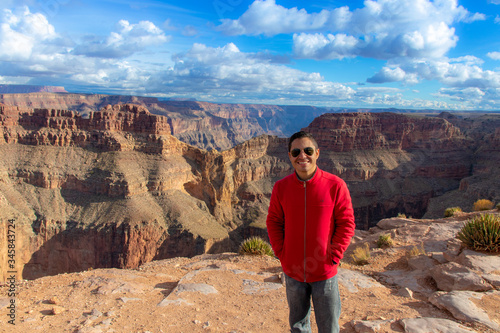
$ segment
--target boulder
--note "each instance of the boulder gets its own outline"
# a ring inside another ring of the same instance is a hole
[[[338,280],[340,284],[347,288],[349,292],[354,293],[358,292],[359,288],[375,288],[373,287],[386,288],[374,279],[360,272],[356,271],[339,268],[338,271]]]
[[[411,224],[415,224],[415,221],[405,218],[387,218],[379,221],[376,226],[381,229],[384,230],[389,230],[397,228],[406,227],[406,226]]]
[[[431,332],[448,333],[469,333],[474,331],[463,326],[457,323],[450,320],[438,318],[412,318],[410,319],[404,319],[400,320],[400,322],[404,328],[406,333],[427,333]]]
[[[495,255],[476,252],[468,249],[466,249],[454,260],[458,263],[468,267],[474,270],[483,272],[488,273],[496,272],[500,273],[500,258],[499,254]]]
[[[426,255],[418,255],[420,256],[415,256],[408,259],[408,265],[411,269],[415,270],[426,271],[431,269],[436,265],[436,261],[428,256]]]
[[[382,278],[382,280],[387,283],[398,286],[402,288],[407,288],[413,292],[417,292],[428,295],[433,293],[435,290],[426,285],[419,282],[424,280],[429,277],[429,273],[420,271],[393,270],[391,271],[384,271],[377,274]]]
[[[497,296],[500,295],[500,292],[496,291],[487,293],[481,293],[469,291],[454,291],[450,292],[436,292],[429,298],[429,302],[438,307],[449,311],[456,319],[471,322],[476,322],[485,325],[494,330],[500,330],[500,326],[496,321],[491,320],[487,312],[476,305],[472,299],[480,300],[485,296],[493,294]]]
[[[491,290],[492,286],[481,277],[470,269],[455,262],[450,262],[450,263],[439,265],[435,267],[430,271],[432,277],[436,282],[438,289],[445,291],[461,290],[478,291],[484,291]]]
[[[357,333],[371,333],[382,332],[382,329],[386,330],[389,329],[389,325],[394,321],[390,320],[356,320],[351,322],[351,325]]]

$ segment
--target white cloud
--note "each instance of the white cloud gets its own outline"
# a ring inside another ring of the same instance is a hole
[[[436,79],[448,86],[453,87],[474,87],[479,88],[496,87],[500,87],[500,72],[496,72],[488,70],[484,70],[476,65],[461,63],[453,63],[437,62],[430,64],[430,68],[434,71],[433,75],[428,78]]]
[[[436,95],[438,98],[448,98],[453,101],[458,101],[457,105],[461,105],[465,109],[475,110],[480,109],[498,109],[500,106],[500,88],[490,88],[482,89],[469,87],[471,88],[441,88]]]
[[[61,37],[43,14],[37,13],[31,13],[28,7],[23,7],[16,10],[3,10],[0,20],[0,72],[2,76],[2,83],[15,82],[21,84],[49,84],[53,82],[58,85],[77,85],[84,86],[95,85],[111,89],[116,88],[125,91],[133,86],[141,86],[151,75],[150,71],[133,66],[125,61],[118,61],[110,57],[120,58],[143,50],[149,46],[164,42],[169,38],[151,22],[143,21],[133,25],[124,20],[120,21],[116,32],[111,33],[105,41],[99,43],[85,42],[75,47],[75,42]],[[84,49],[88,47],[87,52],[71,52],[75,49]],[[89,54],[102,56],[101,58]],[[107,55],[110,59],[103,57]]]
[[[344,34],[339,34],[335,35],[331,34],[325,35],[319,33],[315,34],[307,34],[304,33],[300,34],[294,34],[293,38],[294,44],[294,53],[301,58],[324,59],[341,59],[345,57],[352,57],[357,53],[357,49],[359,45],[359,41],[352,36],[348,36]]]
[[[125,58],[137,52],[141,51],[149,46],[158,45],[168,42],[172,36],[166,36],[162,30],[149,21],[141,21],[136,24],[132,24],[125,20],[120,20],[117,25],[117,32],[113,32],[104,40],[98,38],[93,36],[88,40],[76,47],[73,52],[76,55],[83,55],[91,57],[106,58]]]
[[[192,25],[188,25],[183,29],[182,34],[185,36],[189,37],[196,36],[198,34],[198,30],[193,26]]]
[[[485,95],[485,92],[478,88],[469,87],[464,89],[450,88],[441,88],[438,93],[442,96],[446,96],[459,101],[467,101],[473,103],[473,104],[480,103],[482,99]]]
[[[500,24],[500,16],[498,15],[497,15],[494,20],[494,21],[496,24]]]
[[[319,60],[332,59],[340,59],[344,57],[353,57],[360,56],[369,58],[384,59],[389,59],[397,57],[410,57],[414,58],[429,57],[441,57],[451,48],[455,46],[458,39],[454,34],[454,29],[449,27],[442,22],[435,25],[430,25],[421,28],[421,31],[410,31],[406,33],[392,34],[386,32],[362,38],[356,38],[350,35],[338,34],[335,36],[331,34],[325,36],[321,34],[306,34],[294,35],[294,54],[299,58],[307,58]]]
[[[303,9],[297,9],[296,7],[289,9],[275,3],[275,0],[256,0],[251,4],[246,12],[238,20],[222,19],[222,24],[216,29],[230,35],[258,35],[263,34],[269,36],[285,33],[286,34],[301,31],[322,30],[326,27],[330,27],[333,29],[342,29],[348,21],[350,15],[348,7],[341,7],[332,11],[324,10],[318,13],[309,14]]]
[[[490,52],[486,54],[488,55],[487,56],[492,59],[495,60],[500,60],[500,52]]]
[[[45,41],[55,39],[57,36],[54,28],[43,15],[31,13],[28,7],[23,7],[14,12],[8,9],[4,9],[0,21],[0,60],[7,61],[25,60],[29,59],[32,54],[35,47]]]
[[[453,104],[453,108],[475,109],[486,108],[497,108],[500,104],[500,72],[482,69],[480,66],[483,62],[482,60],[472,56],[459,57],[461,58],[449,59],[444,58],[439,60],[421,59],[398,59],[397,63],[389,64],[368,80],[372,83],[401,82],[406,83],[415,83],[425,80],[436,80],[444,85],[435,96],[439,99],[449,99],[459,104]],[[413,107],[417,107],[416,103]]]
[[[381,71],[371,78],[368,79],[368,82],[372,83],[376,83],[397,82],[404,81],[406,74],[401,68],[397,67],[393,69],[387,67],[383,67]]]
[[[475,13],[471,15],[469,15],[463,19],[463,22],[470,23],[474,22],[475,21],[482,21],[486,20],[486,15],[481,13]]]
[[[415,83],[425,80],[436,80],[444,84],[449,87],[473,88],[500,87],[500,72],[484,70],[479,66],[484,61],[472,56],[468,56],[452,59],[443,58],[435,60],[429,59],[398,59],[391,64],[389,64],[372,77],[367,82],[376,83],[394,82]]]
[[[353,99],[357,104],[361,103],[373,107],[392,107],[399,108],[403,107],[422,109],[450,109],[456,107],[456,106],[443,101],[418,99],[406,99],[400,89],[395,88],[379,87],[365,87],[357,89]]]
[[[125,57],[152,46],[164,43],[170,38],[151,22],[144,21],[134,24],[124,20],[119,22],[115,31],[103,38],[92,36],[78,45],[76,40],[68,42],[59,37],[43,15],[39,14],[31,14],[26,7],[22,13],[5,12],[1,27],[3,31],[0,41],[4,47],[0,52],[0,70],[2,82],[16,82],[36,84],[49,84],[54,81],[59,85],[97,90],[104,89],[119,93],[158,94],[169,93],[201,99],[217,100],[278,101],[286,103],[316,103],[321,100],[347,101],[354,95],[354,89],[338,83],[325,81],[319,73],[309,73],[288,67],[285,58],[265,53],[242,53],[235,44],[230,43],[222,47],[211,47],[201,44],[194,44],[190,50],[185,53],[174,56],[171,61],[174,65],[170,68],[165,69],[165,65],[127,62]],[[38,27],[33,29],[33,23]]]
[[[355,92],[352,88],[336,83],[326,81],[317,73],[307,73],[278,64],[257,54],[243,53],[234,44],[230,43],[222,47],[213,48],[202,44],[195,44],[187,53],[177,55],[175,59],[176,65],[159,76],[153,76],[148,85],[149,93],[157,93],[165,91],[165,87],[173,93],[182,93],[188,90],[193,95],[204,96],[209,95],[223,97],[233,97],[240,96],[240,99],[271,96],[275,99],[284,98],[291,100],[313,101],[319,98],[341,100],[348,100]]]
[[[454,28],[450,26],[454,21],[473,20],[467,11],[461,7],[454,6],[446,1],[432,3],[425,0],[386,1],[382,0],[377,2],[373,1],[365,1],[365,7],[354,11],[347,32],[347,37],[357,40],[356,46],[349,50],[351,54],[346,54],[345,50],[339,50],[346,56],[358,56],[382,59],[389,59],[397,57],[410,57],[414,58],[429,57],[434,58],[442,56],[457,44],[458,38],[455,34]],[[294,50],[297,57],[319,59],[338,59],[339,48],[333,41],[323,45],[317,44],[315,48],[311,47],[305,49],[304,44],[311,44],[310,40],[318,39],[317,35],[302,34],[300,39],[294,38]],[[447,3],[448,7],[442,5]]]
[[[485,19],[485,15],[478,13],[472,14],[453,0],[432,1],[428,0],[368,0],[364,2],[365,6],[350,12],[347,6],[310,14],[303,9],[292,8],[288,9],[276,4],[274,0],[256,0],[238,20],[225,19],[217,29],[231,35],[263,35],[271,36],[281,33],[294,33],[294,52],[298,58],[327,59],[338,59],[357,56],[390,59],[396,57],[441,57],[451,48],[455,46],[458,39],[455,35],[455,30],[451,25],[456,22],[471,22]]]
[[[4,10],[0,23],[0,82],[65,85],[89,90],[133,94],[181,96],[202,100],[283,104],[397,106],[437,108],[452,108],[453,104],[404,98],[400,89],[360,87],[327,81],[318,73],[309,73],[292,68],[285,57],[268,53],[242,53],[234,43],[219,47],[210,47],[203,44],[195,44],[186,52],[165,60],[159,58],[142,63],[138,53],[167,42],[171,36],[165,35],[164,30],[173,28],[167,20],[162,30],[151,22],[143,21],[136,24],[121,20],[114,31],[102,37],[92,36],[82,42],[63,39],[43,15],[32,13],[25,7],[17,11]],[[450,60],[442,56],[457,42],[451,23],[455,20],[471,20],[473,16],[453,5],[453,1],[445,0],[432,2],[420,0],[414,2],[426,7],[419,12],[433,15],[427,7],[450,5],[455,14],[445,15],[442,22],[428,18],[414,18],[408,13],[389,12],[388,5],[397,6],[389,0],[365,1],[365,12],[350,11],[345,7],[332,11],[323,11],[314,17],[302,10],[287,10],[271,1],[256,1],[252,6],[267,5],[274,15],[267,25],[238,22],[248,34],[291,33],[300,26],[305,32],[294,33],[294,49],[296,54],[319,59],[337,59],[360,56],[388,59],[386,66],[371,78],[373,83],[398,82],[409,84],[436,79],[447,86],[439,96],[463,105],[468,105],[460,95],[469,96],[481,106],[498,105],[500,100],[498,72],[481,70],[481,59],[470,56]],[[401,30],[406,19],[414,29]],[[492,52],[488,55],[493,58],[496,54]],[[170,60],[172,67],[165,67]]]

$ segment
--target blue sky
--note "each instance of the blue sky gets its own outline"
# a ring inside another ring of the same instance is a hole
[[[0,84],[27,84],[64,86],[69,92],[84,92],[182,98],[228,103],[296,104],[335,107],[387,107],[421,109],[500,110],[500,0],[369,0],[365,1],[231,0],[180,1],[64,0],[0,0]]]

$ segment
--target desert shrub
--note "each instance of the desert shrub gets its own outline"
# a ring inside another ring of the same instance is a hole
[[[500,217],[492,214],[483,214],[467,221],[458,233],[457,236],[467,248],[474,250],[493,252],[500,252]]]
[[[357,265],[365,265],[369,263],[369,260],[371,256],[370,251],[369,244],[367,243],[366,242],[364,246],[356,247],[353,252],[351,256],[353,260],[353,262]]]
[[[489,210],[493,209],[494,205],[490,200],[484,199],[479,199],[481,200],[477,200],[473,205],[473,210],[476,211]]]
[[[497,210],[500,210],[500,204],[499,202],[496,206]]]
[[[407,217],[406,214],[402,213],[398,213],[397,217],[400,218],[406,218]]]
[[[410,257],[413,257],[421,255],[425,255],[426,253],[423,242],[422,244],[421,242],[420,247],[419,247],[415,245],[412,249],[408,251],[407,255]]]
[[[380,235],[378,240],[377,241],[377,246],[380,248],[387,248],[392,246],[393,245],[393,241],[390,234],[382,234],[384,235]]]
[[[456,212],[462,212],[462,209],[459,207],[449,207],[451,208],[447,208],[444,213],[444,217],[449,217],[453,216]]]
[[[247,254],[256,255],[265,255],[274,256],[274,253],[272,249],[270,244],[259,237],[251,237],[244,240],[241,244],[239,250],[239,254],[243,255]]]

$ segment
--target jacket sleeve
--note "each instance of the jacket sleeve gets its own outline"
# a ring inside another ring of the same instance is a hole
[[[278,183],[276,183],[273,188],[267,217],[266,221],[267,231],[271,246],[276,256],[281,259],[284,241],[284,212],[278,195],[279,189]]]
[[[330,245],[330,251],[332,259],[337,265],[343,257],[344,253],[349,245],[355,230],[355,221],[351,198],[348,188],[344,181],[341,181],[340,185],[337,190],[333,215],[334,230]]]

